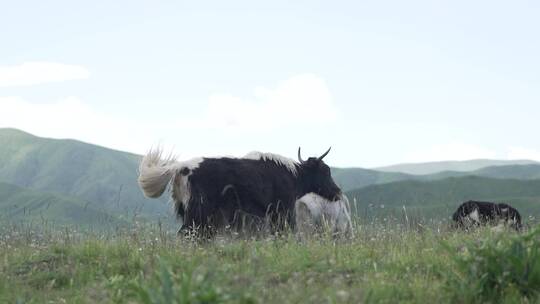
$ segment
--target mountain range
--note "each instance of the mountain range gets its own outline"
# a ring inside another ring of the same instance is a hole
[[[369,169],[355,168],[332,168],[332,174],[335,180],[344,191],[348,191],[364,187],[375,184],[383,184],[393,182],[409,180],[422,181],[431,181],[454,177],[477,176],[498,179],[518,179],[527,180],[540,178],[540,164],[532,162],[530,164],[496,165],[483,168],[471,171],[443,171],[431,174],[416,175],[397,172],[383,172]],[[499,161],[493,161],[498,164]]]
[[[501,160],[479,159],[474,160],[456,161],[446,161],[422,163],[417,163],[399,164],[375,168],[374,170],[385,172],[397,172],[416,175],[434,174],[443,171],[449,171],[466,172],[478,170],[486,167],[497,166],[522,165],[538,164],[538,162],[529,160]]]

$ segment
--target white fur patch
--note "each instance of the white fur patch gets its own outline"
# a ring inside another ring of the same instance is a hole
[[[271,161],[288,169],[293,175],[297,176],[297,167],[298,163],[291,159],[283,156],[271,153],[266,153],[255,151],[249,153],[242,158],[246,159],[259,160]]]
[[[468,215],[468,218],[472,221],[473,221],[477,223],[481,223],[480,222],[479,214],[477,209],[476,209]]]
[[[312,234],[317,231],[328,229],[334,233],[347,233],[352,234],[352,225],[350,215],[350,211],[349,202],[346,196],[343,196],[343,199],[336,201],[330,201],[314,193],[308,193],[295,202],[296,220],[297,229],[299,234],[305,236]]]
[[[508,208],[501,208],[501,212],[506,213],[508,212]]]
[[[184,209],[187,210],[188,204],[191,197],[191,187],[189,182],[189,178],[192,174],[195,169],[197,169],[200,164],[204,159],[199,157],[200,158],[194,158],[184,162],[179,162],[177,165],[172,188],[173,195],[176,199],[175,203],[175,207],[177,208],[180,206],[177,204],[182,204]],[[188,175],[183,175],[181,172],[185,169],[189,169]]]

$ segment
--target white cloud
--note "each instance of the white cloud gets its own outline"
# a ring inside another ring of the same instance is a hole
[[[38,136],[57,138],[72,138],[117,149],[142,152],[147,150],[150,140],[143,140],[149,137],[143,127],[135,122],[98,112],[80,99],[76,97],[68,97],[51,103],[39,104],[29,102],[19,97],[0,97],[0,128],[13,128],[20,129]]]
[[[463,160],[480,159],[497,159],[497,152],[475,145],[459,142],[449,142],[449,143],[428,147],[410,154],[406,158],[408,162],[425,162],[440,161],[455,160],[459,161]]]
[[[311,126],[329,124],[337,119],[337,110],[334,105],[332,96],[324,80],[314,74],[302,74],[290,78],[279,84],[273,89],[262,87],[255,88],[252,98],[246,99],[226,94],[218,94],[210,96],[205,116],[202,120],[207,125],[217,128],[221,128],[241,130],[266,130],[301,125]]]
[[[69,97],[53,103],[40,104],[36,104],[28,102],[19,97],[0,97],[0,127],[11,127],[23,129],[33,133],[68,137],[72,135],[80,135],[81,131],[84,131],[84,126],[89,124],[96,116],[93,110],[86,105],[79,99],[75,97]]]
[[[0,66],[0,87],[23,86],[27,86],[55,82],[60,82],[70,80],[85,79],[89,77],[89,72],[85,67],[74,65],[69,65],[52,62],[26,62],[20,65],[10,66]]]
[[[162,107],[147,107],[143,113],[140,109],[130,109],[125,113],[102,112],[109,108],[97,109],[77,97],[69,97],[47,103],[32,102],[19,97],[0,97],[0,128],[17,128],[41,137],[64,138],[72,138],[112,148],[140,153],[145,153],[152,145],[161,144],[172,148],[184,158],[201,155],[216,155],[221,154],[242,155],[254,149],[259,149],[261,145],[268,144],[268,140],[258,142],[246,141],[246,133],[254,133],[264,131],[272,131],[274,135],[267,138],[278,138],[276,130],[285,131],[291,137],[302,132],[304,127],[313,128],[335,122],[338,115],[330,93],[324,81],[315,75],[305,74],[290,78],[271,89],[260,87],[254,89],[253,97],[244,99],[236,96],[222,94],[210,96],[207,104],[202,106],[202,113],[197,115],[183,110],[183,103],[166,109],[166,116]]]
[[[540,161],[540,151],[529,149],[522,147],[510,147],[508,153],[507,158],[510,160],[533,160]]]

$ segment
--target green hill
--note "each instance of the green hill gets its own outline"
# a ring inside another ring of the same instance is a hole
[[[540,164],[529,164],[527,165],[518,165],[496,166],[480,169],[470,173],[474,175],[487,177],[509,179],[540,179]]]
[[[400,164],[376,168],[374,170],[385,172],[397,172],[416,175],[432,174],[444,171],[453,171],[462,172],[473,171],[488,167],[497,166],[519,165],[538,164],[538,162],[527,160],[501,160],[475,159],[477,160],[455,161],[450,161],[432,162],[420,163]]]
[[[166,203],[166,197],[160,200],[151,200],[144,198],[136,182],[138,165],[140,156],[124,152],[117,151],[73,140],[61,140],[40,138],[21,131],[10,129],[0,129],[0,181],[35,190],[60,193],[72,196],[91,202],[97,209],[106,211],[111,214],[131,214],[136,213],[148,216],[157,216],[161,214],[169,214],[169,209]]]
[[[484,200],[511,203],[521,211],[524,216],[540,216],[540,180],[497,179],[473,176],[455,177],[434,181],[402,181],[379,185],[373,185],[347,192],[348,197],[357,204],[353,207],[359,215],[364,215],[370,212],[376,214],[400,211],[404,207],[420,212],[427,216],[448,217],[461,202],[468,200]]]
[[[17,223],[26,222],[57,224],[64,224],[91,225],[95,227],[97,223],[101,226],[106,225],[118,225],[125,222],[105,212],[96,209],[93,203],[74,197],[46,192],[36,191],[5,183],[0,183],[0,221]]]
[[[408,174],[389,172],[381,172],[373,170],[360,168],[332,168],[332,176],[335,181],[340,187],[344,191],[360,188],[375,184],[382,184],[397,181],[413,179],[417,179],[418,177]]]

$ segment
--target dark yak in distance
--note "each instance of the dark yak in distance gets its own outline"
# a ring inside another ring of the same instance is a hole
[[[298,148],[298,162],[285,157],[269,153],[252,152],[242,158],[196,158],[188,161],[180,162],[170,157],[162,159],[161,150],[151,151],[141,161],[138,182],[145,195],[151,198],[156,198],[162,195],[166,188],[170,184],[176,215],[183,220],[182,231],[212,234],[218,229],[229,227],[236,229],[244,229],[251,224],[269,223],[275,229],[279,230],[286,226],[293,228],[295,224],[294,215],[295,201],[307,193],[315,193],[331,201],[341,199],[342,193],[331,177],[330,168],[322,160],[329,153],[330,149],[319,157],[311,157],[303,161]]]
[[[509,205],[502,203],[496,204],[498,203],[475,201],[470,200],[461,204],[452,216],[453,221],[460,227],[467,227],[475,225],[496,224],[501,221],[513,228],[517,230],[521,230],[521,217],[519,213],[516,209]]]

